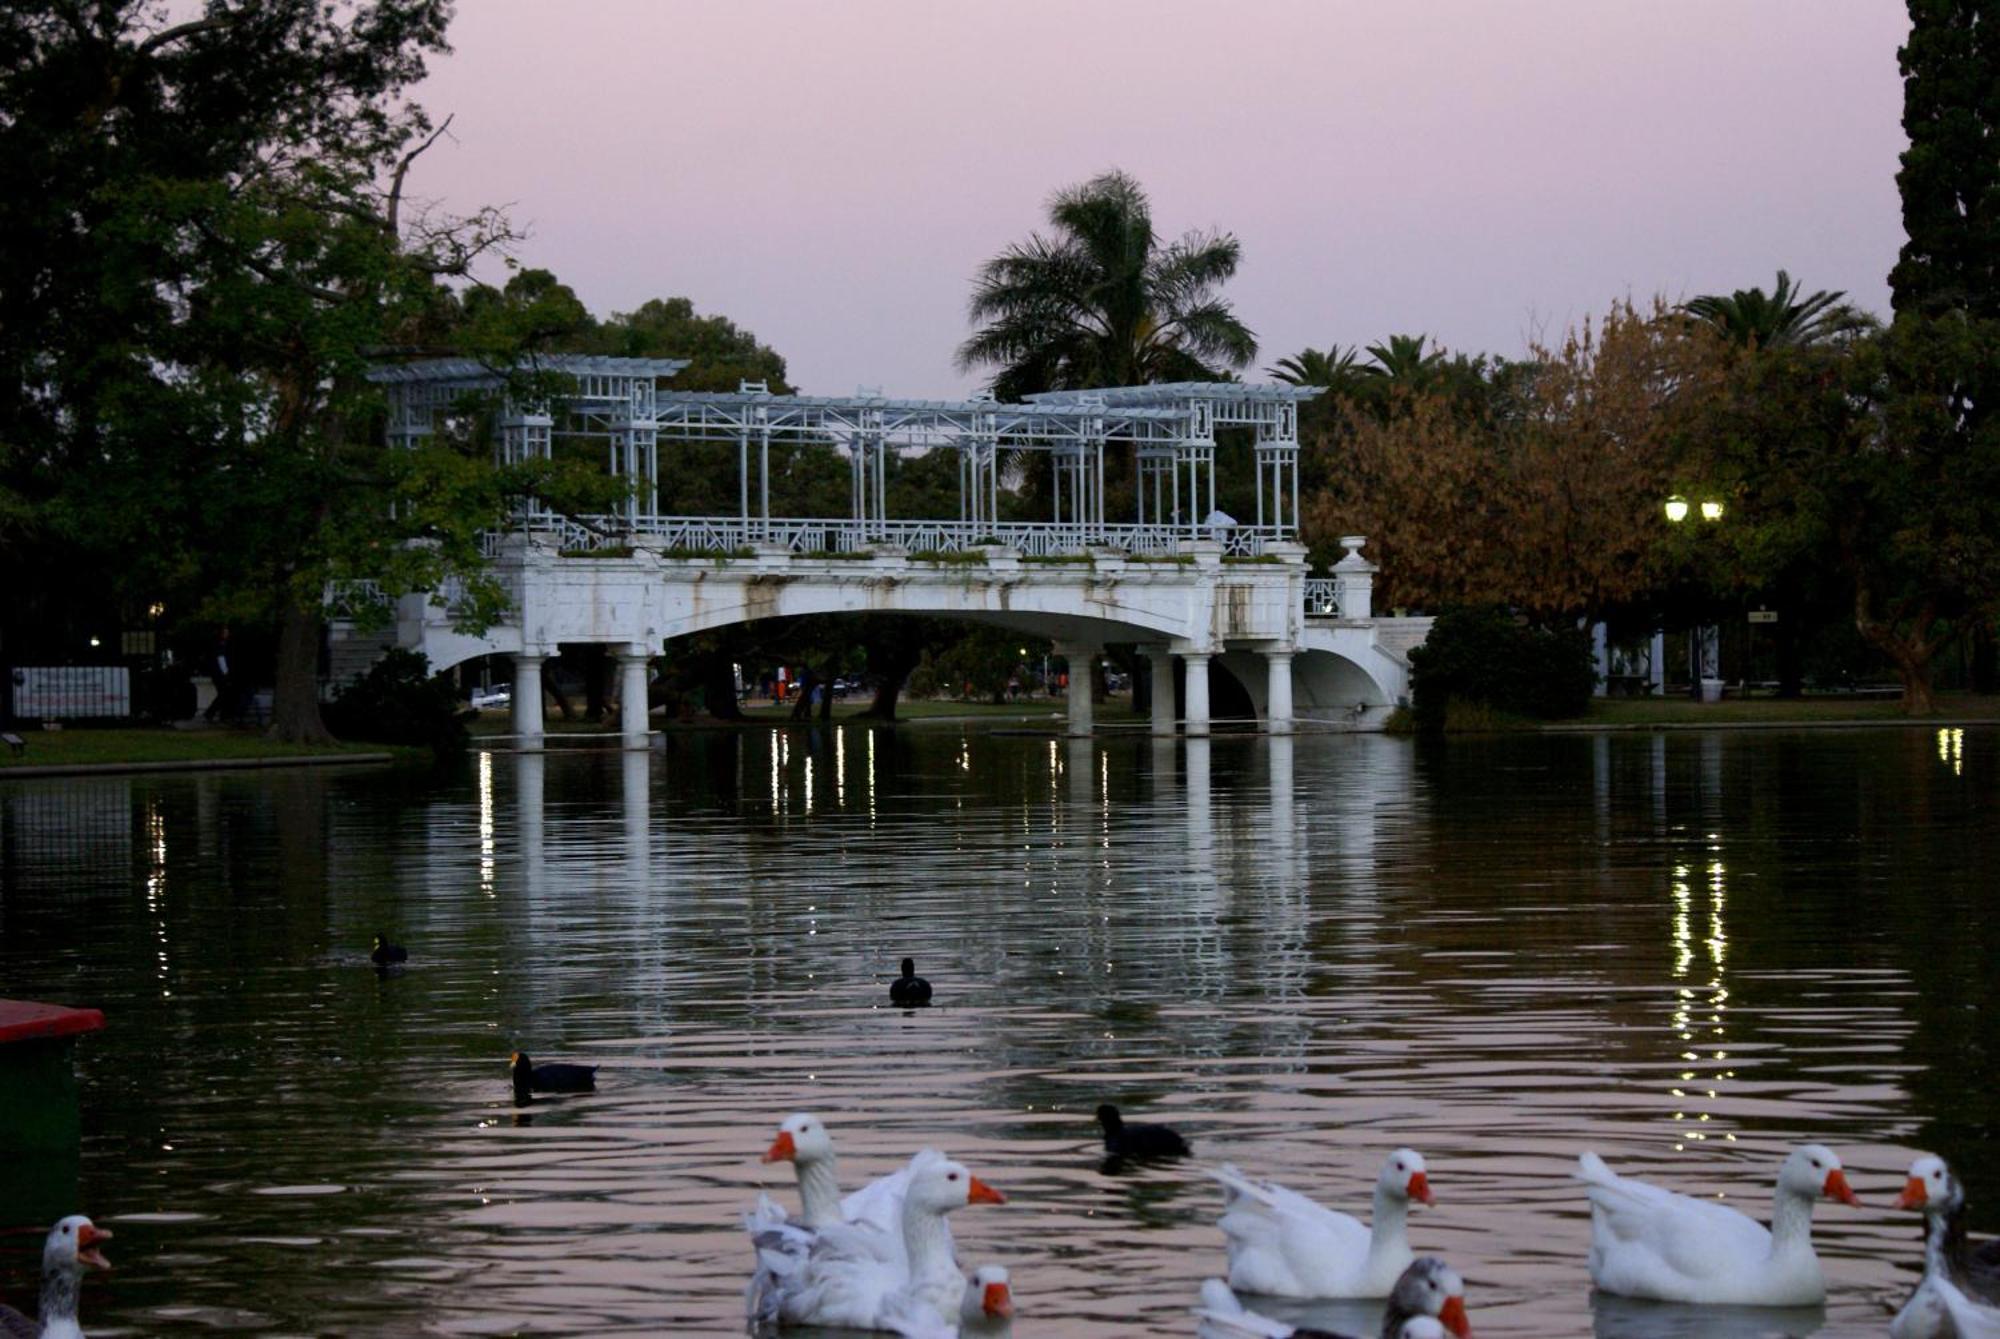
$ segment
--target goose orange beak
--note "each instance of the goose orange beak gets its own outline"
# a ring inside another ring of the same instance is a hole
[[[797,1151],[792,1135],[789,1131],[781,1131],[763,1156],[762,1161],[766,1163],[795,1160]]]
[[[1434,1204],[1434,1196],[1428,1184],[1426,1173],[1419,1170],[1411,1176],[1406,1187],[1406,1193],[1409,1198],[1428,1206]]]
[[[1463,1298],[1456,1296],[1446,1298],[1438,1318],[1445,1328],[1460,1339],[1470,1339],[1471,1333]]]
[[[1912,1175],[1907,1181],[1897,1203],[1898,1209],[1911,1210],[1925,1208],[1928,1199],[1927,1188],[1923,1179]]]
[[[1009,1284],[1003,1283],[991,1283],[986,1285],[983,1291],[982,1308],[986,1315],[1001,1318],[1010,1318],[1013,1313]]]
[[[98,1228],[91,1224],[84,1224],[79,1228],[77,1258],[82,1262],[100,1270],[111,1269],[109,1262],[95,1247],[96,1242],[112,1239],[113,1235],[110,1231]]]
[[[1827,1198],[1837,1200],[1849,1206],[1858,1206],[1859,1201],[1849,1186],[1841,1169],[1835,1168],[1828,1173],[1823,1188],[1823,1195]]]
[[[967,1204],[978,1203],[1003,1204],[1007,1201],[1003,1194],[975,1176],[970,1178],[967,1197]]]

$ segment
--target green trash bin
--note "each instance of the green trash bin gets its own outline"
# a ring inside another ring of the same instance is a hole
[[[5,1226],[42,1226],[79,1209],[77,1204],[81,1133],[78,1089],[72,1060],[76,1038],[105,1026],[102,1011],[26,1001],[0,1000],[0,1214]]]

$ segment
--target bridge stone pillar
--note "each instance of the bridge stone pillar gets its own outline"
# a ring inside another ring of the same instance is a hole
[[[511,714],[516,746],[521,751],[541,751],[544,739],[543,698],[541,674],[544,658],[541,654],[522,653],[514,655],[514,685],[511,697]]]
[[[1054,651],[1068,662],[1067,711],[1066,734],[1075,737],[1087,737],[1093,733],[1093,660],[1099,648],[1087,644],[1056,642]]]
[[[1157,646],[1149,649],[1148,654],[1151,677],[1151,732],[1157,736],[1172,736],[1175,732],[1175,685],[1171,653],[1169,647]]]
[[[1274,734],[1290,734],[1293,729],[1293,652],[1288,649],[1266,652],[1267,672],[1267,730]]]
[[[1342,536],[1339,541],[1346,551],[1344,557],[1334,564],[1332,570],[1338,582],[1337,597],[1339,615],[1343,620],[1358,621],[1370,619],[1372,609],[1372,581],[1377,568],[1359,555],[1359,550],[1368,542],[1364,536]]]
[[[646,749],[650,743],[648,687],[648,669],[650,657],[644,648],[626,647],[616,654],[620,673],[619,709],[623,748],[628,749]]]
[[[1187,652],[1182,655],[1185,671],[1185,733],[1192,737],[1206,737],[1210,732],[1209,673],[1210,652]]]

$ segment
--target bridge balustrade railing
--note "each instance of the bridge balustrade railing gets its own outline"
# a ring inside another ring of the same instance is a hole
[[[632,545],[642,539],[666,553],[734,555],[758,546],[776,546],[797,555],[861,553],[877,545],[894,545],[912,552],[959,552],[990,545],[1008,546],[1030,557],[1053,557],[1103,547],[1138,556],[1167,557],[1179,554],[1190,538],[1217,542],[1225,556],[1253,558],[1267,553],[1272,542],[1290,537],[1275,527],[1228,526],[1189,528],[1163,524],[1090,525],[1042,522],[974,522],[943,520],[776,519],[653,515],[634,519],[613,515],[564,516],[545,514],[523,519],[522,528],[550,537],[562,551],[593,552]],[[490,557],[498,554],[502,536],[495,531],[482,539],[483,551]]]
[[[1305,614],[1309,617],[1340,617],[1344,582],[1341,578],[1309,578],[1304,581],[1303,601]]]
[[[328,582],[325,588],[323,601],[327,617],[334,619],[354,619],[374,609],[395,603],[378,582],[373,580],[347,580]]]

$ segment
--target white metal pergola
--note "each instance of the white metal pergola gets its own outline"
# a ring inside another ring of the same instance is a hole
[[[1298,531],[1298,403],[1321,392],[1313,387],[1190,382],[1037,395],[1025,401],[894,399],[866,392],[850,396],[780,396],[753,382],[734,392],[684,392],[659,388],[687,365],[681,360],[555,355],[516,370],[558,374],[573,387],[549,403],[522,404],[505,395],[508,373],[472,360],[446,359],[378,367],[369,374],[389,397],[389,442],[406,444],[432,432],[471,395],[502,391],[495,456],[505,464],[550,457],[560,436],[605,437],[609,472],[631,484],[618,515],[567,518],[534,511],[519,518],[527,525],[560,531],[564,547],[601,548],[645,536],[666,548],[726,552],[764,542],[800,552],[853,550],[878,542],[951,552],[994,540],[1034,554],[1073,552],[1093,543],[1142,554],[1171,553],[1186,539],[1217,539],[1232,553],[1261,553],[1264,542],[1292,538]],[[851,515],[839,518],[781,518],[770,515],[770,445],[780,439],[825,442],[846,453],[851,464]],[[734,443],[739,457],[738,509],[735,516],[691,516],[660,512],[658,454],[663,441]],[[886,515],[888,456],[942,448],[959,453],[959,517],[898,519]],[[1258,513],[1254,525],[1214,525],[1216,428],[1248,427],[1255,432]],[[1047,450],[1054,464],[1053,514],[1047,522],[999,521],[1002,450]],[[1112,525],[1106,521],[1104,455],[1115,446],[1135,451],[1136,523]]]

